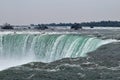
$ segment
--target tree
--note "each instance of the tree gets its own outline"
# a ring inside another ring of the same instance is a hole
[[[90,28],[94,28],[94,26],[90,26]]]
[[[49,28],[47,26],[42,24],[38,24],[35,28],[35,29],[39,29],[44,30]]]
[[[6,23],[0,28],[3,29],[14,29],[13,26],[9,25],[11,24]]]
[[[82,26],[80,24],[76,23],[74,23],[71,27],[71,29],[78,30],[78,29],[82,29]]]

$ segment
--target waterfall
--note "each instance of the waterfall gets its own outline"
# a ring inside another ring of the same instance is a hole
[[[95,50],[102,45],[115,41],[113,40],[102,40],[95,37],[82,36],[78,35],[62,34],[1,34],[0,37],[0,65],[2,65],[4,67],[8,64],[10,67],[11,65],[12,62],[12,65],[15,63],[16,64],[21,64],[33,61],[50,62],[64,58],[71,58],[82,57],[87,56],[87,53],[92,51]],[[9,62],[9,61],[13,61],[10,63],[10,65]],[[8,63],[7,63],[4,62],[8,62]],[[3,63],[5,64],[4,66]]]

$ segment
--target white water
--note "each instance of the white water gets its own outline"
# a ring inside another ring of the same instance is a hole
[[[1,70],[18,65],[24,64],[30,62],[37,61],[46,62],[50,62],[64,58],[70,57],[68,58],[82,57],[86,56],[88,52],[95,50],[102,45],[113,42],[117,41],[115,40],[104,40],[98,39],[94,37],[90,37],[75,35],[69,35],[51,34],[13,34],[7,33],[9,34],[1,34],[0,37],[0,70]]]

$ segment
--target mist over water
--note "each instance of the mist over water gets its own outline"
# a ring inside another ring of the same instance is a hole
[[[78,35],[62,34],[0,34],[0,70],[2,70],[11,67],[27,63],[29,62],[38,61],[47,63],[50,62],[64,58],[69,58],[84,57],[86,56],[88,52],[95,50],[102,45],[116,41],[114,40],[104,40],[98,39],[95,37],[82,36]]]

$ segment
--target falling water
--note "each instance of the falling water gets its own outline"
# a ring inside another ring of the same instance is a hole
[[[95,37],[82,36],[78,35],[73,35],[67,34],[69,35],[57,34],[1,34],[0,37],[0,68],[1,70],[12,66],[23,64],[28,62],[37,61],[46,62],[50,62],[64,58],[70,58],[83,57],[87,55],[86,53],[90,52],[94,50],[95,50],[102,45],[115,41],[113,40],[102,40]]]

